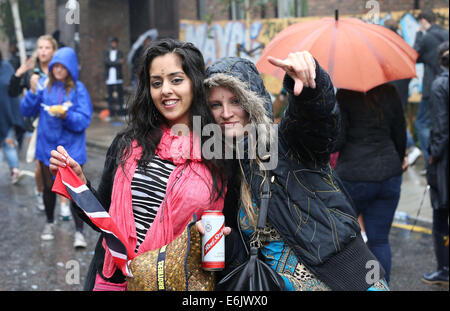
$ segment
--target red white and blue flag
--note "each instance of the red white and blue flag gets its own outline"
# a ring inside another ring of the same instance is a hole
[[[83,183],[69,166],[59,168],[53,186],[52,191],[74,201],[79,206],[92,222],[96,226],[102,231],[106,243],[114,261],[121,270],[124,275],[132,277],[132,273],[129,269],[128,264],[131,259],[127,251],[127,245],[126,240],[110,216],[87,186]]]

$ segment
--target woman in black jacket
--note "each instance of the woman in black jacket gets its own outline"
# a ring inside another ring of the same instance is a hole
[[[226,240],[226,270],[221,273],[220,278],[247,259],[248,244],[260,245],[262,257],[281,277],[287,290],[386,290],[382,269],[361,238],[360,228],[350,202],[340,182],[329,165],[330,154],[334,147],[339,130],[340,118],[332,84],[328,75],[308,52],[291,53],[285,60],[271,59],[271,63],[286,72],[283,84],[289,95],[286,111],[274,134],[271,99],[254,64],[246,59],[231,57],[220,59],[207,68],[206,86],[208,90],[208,101],[216,122],[221,126],[226,144],[231,142],[226,139],[236,138],[236,144],[228,144],[235,147],[233,151],[238,160],[233,161],[224,208],[226,225],[232,229]],[[266,179],[270,183],[270,193],[265,230],[255,229],[261,203],[265,197],[262,188]]]
[[[385,84],[364,93],[341,89],[337,92],[336,97],[341,110],[342,122],[342,130],[337,148],[340,152],[336,167],[336,171],[344,183],[346,189],[352,197],[358,215],[362,215],[370,249],[380,262],[386,271],[386,279],[389,283],[389,276],[391,265],[391,252],[388,238],[395,211],[399,202],[402,178],[402,164],[405,156],[406,146],[406,123],[403,113],[401,101],[394,86]]]
[[[51,58],[58,48],[57,43],[51,35],[44,35],[38,38],[36,46],[36,50],[30,58],[16,70],[15,74],[11,76],[8,92],[9,96],[14,97],[19,96],[24,89],[30,90],[31,84],[37,84],[40,78],[48,76],[48,69]]]

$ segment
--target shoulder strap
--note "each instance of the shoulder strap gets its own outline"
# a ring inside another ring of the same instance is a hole
[[[257,225],[257,229],[262,229],[265,227],[267,216],[269,201],[271,197],[270,186],[270,181],[271,175],[270,171],[266,171],[267,175],[262,185],[262,192]]]

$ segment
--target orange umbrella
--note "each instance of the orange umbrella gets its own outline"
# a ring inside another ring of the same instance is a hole
[[[307,50],[316,58],[319,63],[329,74],[335,87],[364,92],[384,83],[396,80],[416,77],[415,63],[418,56],[417,52],[411,47],[399,35],[384,27],[367,23],[355,18],[348,18],[338,19],[336,13],[336,18],[325,18],[315,21],[294,24],[288,27],[275,36],[265,48],[256,65],[261,73],[274,76],[281,80],[285,73],[279,68],[274,66],[267,61],[267,55],[282,59],[286,58],[290,52]]]

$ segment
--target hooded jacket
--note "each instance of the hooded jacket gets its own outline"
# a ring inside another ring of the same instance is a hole
[[[282,84],[289,94],[288,106],[282,119],[278,126],[278,135],[274,137],[279,153],[270,155],[278,157],[276,167],[270,171],[270,187],[271,195],[267,218],[270,223],[294,251],[299,260],[322,281],[334,290],[367,290],[376,280],[371,281],[366,278],[370,271],[366,268],[367,262],[378,262],[361,238],[360,229],[351,201],[339,179],[329,165],[330,154],[333,150],[340,127],[340,116],[334,93],[333,86],[327,73],[316,63],[316,89],[304,88],[300,96],[294,96],[293,91],[294,82],[287,74]],[[267,122],[266,126],[272,126],[272,111],[270,98],[254,65],[248,60],[237,58],[224,58],[207,68],[206,86],[226,85],[238,94],[246,94],[241,98],[241,105],[248,113],[253,124]],[[224,211],[227,225],[235,229],[226,240],[226,266],[230,270],[247,259],[240,235],[236,216],[240,205],[239,198],[239,182],[234,178],[229,182]],[[239,160],[246,180],[250,187],[253,201],[259,206],[261,195],[261,188],[264,174],[252,159],[245,158]],[[384,271],[379,264],[380,270],[377,276],[381,278]]]
[[[432,83],[441,70],[438,60],[438,47],[440,43],[449,40],[449,32],[445,29],[435,24],[434,24],[424,33],[421,31],[417,32],[414,44],[414,49],[418,52],[419,56],[416,62],[424,64],[424,69],[422,91],[422,98],[429,99],[432,93],[431,92]]]
[[[74,82],[74,86],[67,95],[67,93],[64,87],[64,83],[56,81],[50,89],[48,86],[48,78],[42,78],[38,83],[45,86],[42,88],[38,88],[35,95],[30,89],[21,101],[21,111],[24,116],[33,117],[39,115],[39,119],[36,146],[36,158],[49,166],[50,152],[59,145],[63,146],[75,161],[83,165],[87,160],[85,131],[90,123],[93,109],[88,91],[82,82],[78,81],[79,74],[77,57],[73,49],[69,47],[64,47],[55,52],[49,65],[49,73],[55,64],[59,63],[65,66]],[[49,107],[55,105],[64,105],[68,108],[65,120],[50,113]]]

